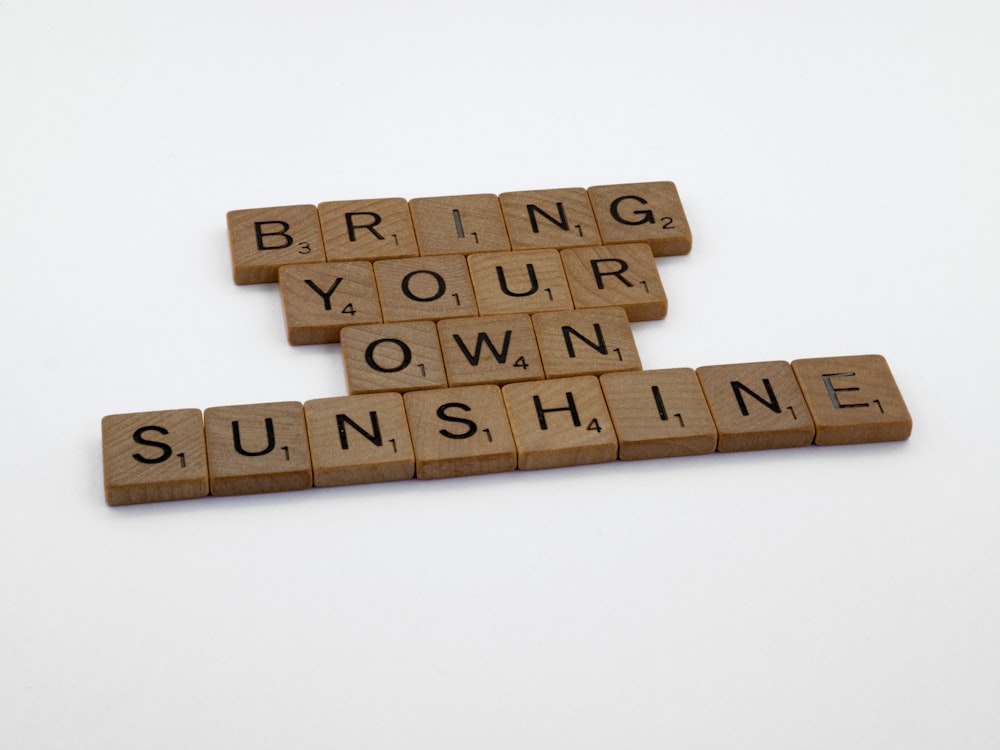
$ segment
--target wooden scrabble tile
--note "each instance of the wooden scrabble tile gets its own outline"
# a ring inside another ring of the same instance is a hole
[[[292,345],[334,343],[339,341],[340,331],[344,326],[383,322],[371,263],[364,261],[308,264],[283,266],[279,272],[279,288],[284,311],[288,340]]]
[[[510,244],[498,197],[492,194],[468,195],[411,199],[409,203],[413,225],[421,255],[460,254],[510,250]]]
[[[763,362],[700,367],[696,370],[718,431],[718,451],[727,452],[803,446],[812,443],[815,432],[814,425],[789,363],[782,361]]]
[[[310,205],[288,206],[228,211],[227,216],[234,283],[241,285],[278,281],[278,267],[289,264],[323,262],[325,258],[324,247],[316,206]]]
[[[347,327],[341,331],[341,346],[348,390],[351,395],[387,391],[405,392],[411,390],[446,387],[447,381],[436,325],[430,321],[413,321],[401,323],[389,323]]]
[[[375,260],[387,258],[415,257],[419,254],[407,201],[402,198],[385,198],[381,199],[334,201],[322,202],[317,206],[326,250],[326,259],[331,262],[353,260]]]
[[[879,354],[794,360],[791,364],[816,426],[815,444],[824,445],[905,440],[911,434],[912,420],[885,358]]]
[[[478,314],[477,302],[465,257],[460,255],[445,255],[426,257],[377,261],[373,266],[382,310],[383,319],[387,322],[399,322],[411,320],[436,320],[453,317],[473,316]]]
[[[593,376],[576,377],[508,384],[502,390],[517,449],[519,469],[528,470],[615,461],[618,451],[617,439],[598,379]]]
[[[619,458],[623,460],[645,459],[710,453],[716,451],[717,431],[695,371],[691,367],[633,372],[602,374],[600,380],[619,443]]]
[[[302,404],[297,402],[277,402],[246,405],[212,407],[204,410],[205,432],[212,495],[225,496],[306,489],[312,486],[310,452]]]
[[[494,385],[479,385],[434,390],[414,391],[403,395],[416,458],[416,476],[423,480],[510,471],[517,467],[517,454],[499,387]]]
[[[409,479],[414,476],[414,455],[401,395],[397,393],[333,397],[306,401],[304,407],[309,439],[315,487],[338,486]]]
[[[208,475],[202,414],[197,408],[111,415],[102,418],[102,431],[104,480],[106,503],[112,506],[204,497],[209,493]]]
[[[590,187],[588,191],[602,239],[602,244],[612,244],[640,242],[649,244],[655,256],[679,255],[689,253],[692,245],[691,231],[675,186],[673,182],[648,182]]]
[[[641,243],[599,246],[564,249],[560,253],[576,309],[615,306],[623,308],[630,322],[665,318],[667,311],[667,300],[653,255],[648,245]]]
[[[544,378],[544,373],[530,316],[522,314],[452,319],[439,321],[437,327],[449,385],[501,384]]]
[[[621,308],[597,308],[562,312],[538,313],[531,316],[546,377],[551,378],[585,374],[598,375],[606,372],[640,370],[642,366],[628,319]]]
[[[587,192],[582,188],[564,188],[501,193],[499,198],[511,245],[513,250],[572,247],[601,244],[600,235]]]
[[[558,251],[550,249],[521,251],[516,253],[493,253],[470,256],[467,260],[475,291],[478,306],[481,315],[537,312],[573,309],[573,302],[563,266]]]

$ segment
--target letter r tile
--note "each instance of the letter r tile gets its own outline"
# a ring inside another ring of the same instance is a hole
[[[318,212],[326,250],[326,259],[331,262],[355,260],[373,260],[417,256],[419,252],[407,201],[401,197],[364,200],[329,201],[318,204]]]
[[[102,436],[105,494],[107,504],[112,506],[205,497],[209,492],[208,474],[202,413],[197,408],[111,415],[102,419]]]
[[[826,445],[904,440],[909,437],[912,427],[912,420],[886,360],[879,354],[794,360],[791,365],[816,425],[815,444]]]
[[[667,300],[656,264],[649,246],[642,243],[564,249],[560,253],[576,309],[616,306],[624,309],[630,322],[660,319],[667,315]]]

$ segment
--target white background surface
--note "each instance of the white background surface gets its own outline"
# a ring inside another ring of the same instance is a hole
[[[995,430],[998,400],[999,8],[995,2],[712,2],[552,3],[64,2],[0,2],[0,201],[3,423],[0,439],[0,747],[26,748],[995,748],[1000,746],[1000,521]],[[316,398],[346,393],[338,347],[288,347],[275,286],[236,287],[231,280],[224,214],[230,209],[372,197],[414,197],[659,180],[676,181],[696,238],[691,256],[658,261],[671,306],[667,319],[634,326],[646,369],[847,354],[885,354],[915,421],[907,443],[738,454],[108,509],[103,500],[99,419],[108,413]]]

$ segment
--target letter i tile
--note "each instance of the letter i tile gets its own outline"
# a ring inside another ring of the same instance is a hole
[[[297,402],[278,402],[247,405],[212,407],[205,410],[205,434],[208,453],[211,494],[223,496],[306,489],[312,486],[312,472],[308,439],[302,404]]]
[[[619,458],[623,460],[645,459],[710,453],[716,451],[717,431],[695,371],[689,368],[670,369],[604,374],[600,379],[619,442]]]
[[[105,416],[102,421],[103,460],[106,502],[112,506],[205,497],[209,492],[208,471],[202,413],[196,408]]]

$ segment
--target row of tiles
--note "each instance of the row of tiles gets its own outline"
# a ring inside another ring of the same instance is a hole
[[[280,266],[321,261],[375,260],[393,258],[589,246],[603,244],[647,243],[657,257],[691,252],[691,232],[674,183],[662,181],[575,188],[545,189],[492,194],[479,194],[408,199],[388,198],[321,202],[317,205],[298,205],[236,210],[227,214],[234,282],[238,284],[276,282]]]
[[[469,256],[453,255],[384,260],[286,265],[279,270],[279,285],[289,343],[296,344],[339,343],[341,330],[350,325],[397,322],[590,309],[615,306],[623,309],[629,321],[660,319],[666,316],[668,302],[650,246],[637,243],[622,245],[491,253]]]
[[[912,421],[887,362],[878,354],[617,373],[517,383],[334,397],[308,401],[259,404],[112,415],[102,420],[106,501],[110,506],[219,495],[238,495],[418,478],[428,479],[626,460],[788,447],[902,440],[910,435]]]

